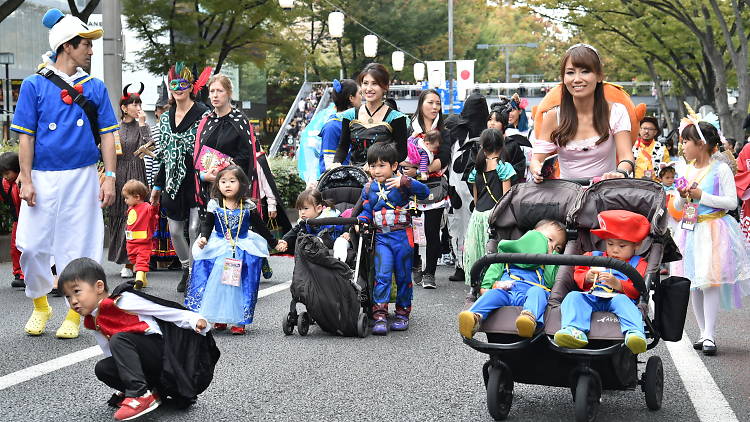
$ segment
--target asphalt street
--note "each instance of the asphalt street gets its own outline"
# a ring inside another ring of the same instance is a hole
[[[447,281],[450,269],[438,266],[438,290],[415,289],[411,327],[407,332],[391,333],[387,337],[345,338],[330,336],[313,326],[308,337],[282,335],[281,322],[288,309],[290,294],[287,288],[259,299],[255,321],[246,336],[215,335],[222,353],[212,385],[189,410],[179,410],[166,405],[137,420],[186,421],[307,420],[372,420],[395,419],[421,421],[490,421],[480,369],[487,357],[464,345],[456,329],[456,315],[464,307],[465,285]],[[110,421],[114,410],[104,404],[112,392],[95,378],[93,369],[97,356],[0,390],[0,421]],[[77,340],[58,340],[53,335],[66,311],[62,298],[50,298],[55,314],[46,334],[36,338],[27,336],[22,328],[32,309],[22,290],[10,288],[10,265],[0,265],[0,301],[5,317],[0,334],[0,377],[97,345],[92,335],[84,330]],[[750,340],[750,311],[743,309],[721,314],[718,338],[719,356],[700,357],[739,420],[750,420]],[[648,411],[641,390],[603,393],[598,421],[694,421],[700,419],[666,346],[662,343],[643,357],[658,353],[665,363],[665,387],[663,408],[656,412]],[[517,384],[509,421],[550,421],[573,420],[573,403],[569,389]],[[151,273],[149,293],[178,301],[182,298],[175,290],[178,272],[159,271]],[[271,258],[275,276],[261,284],[261,290],[291,280],[292,258]],[[118,266],[106,264],[110,287],[120,282]],[[698,336],[690,311],[686,331],[692,340]]]

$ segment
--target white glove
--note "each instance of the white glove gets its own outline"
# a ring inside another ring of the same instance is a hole
[[[349,241],[342,237],[340,237],[335,240],[333,247],[333,257],[345,263],[347,256],[347,252],[349,245]]]

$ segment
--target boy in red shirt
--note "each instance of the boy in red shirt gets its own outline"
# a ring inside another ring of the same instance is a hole
[[[561,304],[561,329],[555,333],[554,339],[559,346],[573,349],[585,347],[589,342],[586,333],[590,330],[591,314],[596,311],[612,312],[619,318],[622,332],[625,336],[625,345],[635,354],[646,352],[646,342],[642,315],[636,304],[640,295],[629,278],[617,270],[584,266],[575,266],[574,280],[581,290],[568,293]],[[585,255],[610,257],[627,262],[638,270],[641,275],[646,274],[647,262],[635,253],[650,231],[650,224],[644,216],[629,211],[619,210],[610,210],[599,213],[598,217],[600,229],[591,230],[592,234],[606,240],[606,252],[594,251]]]
[[[150,202],[145,202],[150,193],[147,187],[140,181],[132,179],[125,183],[122,190],[122,194],[125,202],[129,207],[127,211],[126,244],[129,259],[136,271],[136,279],[135,288],[140,289],[148,286],[147,276],[152,249],[152,242],[154,222],[154,210]]]
[[[11,283],[11,287],[25,287],[24,276],[20,264],[20,252],[16,247],[15,239],[21,203],[19,192],[19,188],[16,182],[20,169],[18,154],[14,152],[6,152],[0,156],[0,175],[2,175],[2,190],[0,193],[2,199],[9,207],[13,221],[10,246],[10,253],[13,269],[14,279]]]

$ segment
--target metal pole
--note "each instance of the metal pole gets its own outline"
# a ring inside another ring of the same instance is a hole
[[[122,34],[121,21],[121,13],[120,0],[111,0],[102,2],[102,23],[104,31],[103,44],[103,78],[107,87],[111,104],[115,110],[119,109],[120,92],[122,88],[122,45],[121,38]]]
[[[506,46],[505,51],[505,68],[506,84],[510,84],[510,56],[511,48]],[[510,89],[508,86],[506,89],[506,94],[510,96]]]
[[[10,82],[9,73],[9,64],[5,63],[5,79],[4,83],[5,91],[5,99],[4,103],[5,115],[5,120],[6,122],[4,130],[4,138],[6,141],[10,141],[10,120],[11,98]]]
[[[449,101],[448,99],[449,109],[449,114],[454,114],[453,101],[453,80],[454,66],[453,32],[453,0],[448,0],[448,57],[449,61],[448,88]]]

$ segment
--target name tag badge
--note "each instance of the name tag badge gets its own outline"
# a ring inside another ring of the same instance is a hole
[[[643,178],[645,179],[649,179],[649,180],[653,179],[653,174],[654,174],[653,170],[649,169],[645,170],[644,169],[644,174]]]
[[[693,231],[698,219],[698,204],[692,203],[687,203],[684,207],[684,212],[681,224],[681,227],[685,230]]]
[[[222,284],[238,287],[240,286],[242,264],[241,260],[233,258],[225,258],[223,271],[221,280]]]

